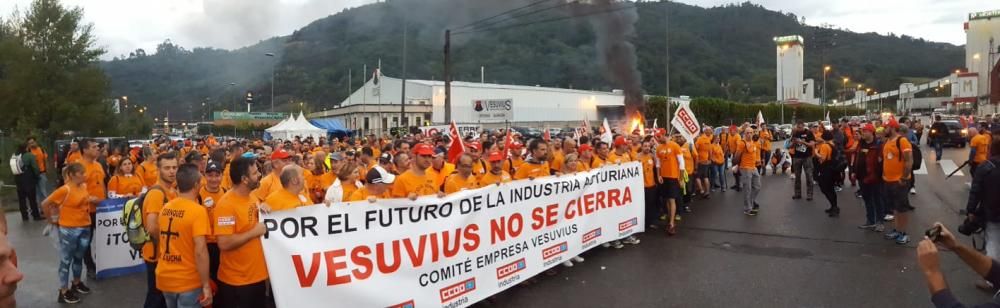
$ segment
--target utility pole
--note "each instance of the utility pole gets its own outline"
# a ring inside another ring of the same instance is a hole
[[[353,70],[349,69],[348,84],[348,89],[347,93],[348,97],[348,104],[352,106],[353,89],[352,84],[353,80],[352,75],[352,71]]]
[[[406,17],[407,14],[404,13],[403,26],[402,49],[402,67],[401,90],[401,105],[399,121],[399,127],[406,127],[406,115],[405,113],[406,97],[407,64],[407,26],[408,28]]]
[[[447,29],[445,32],[444,59],[444,82],[445,86],[444,111],[445,112],[444,117],[445,123],[451,123],[451,77],[450,70],[451,72],[450,55],[450,44],[451,30]]]
[[[664,10],[665,50],[665,82],[666,90],[665,88],[666,98],[666,121],[665,125],[668,127],[668,131],[672,133],[673,126],[670,123],[671,117],[670,84],[670,68],[669,35],[669,1],[664,1]]]

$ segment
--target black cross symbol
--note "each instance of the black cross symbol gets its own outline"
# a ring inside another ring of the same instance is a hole
[[[164,254],[170,254],[169,247],[170,249],[170,244],[171,236],[176,237],[180,235],[178,232],[173,232],[172,229],[172,221],[175,219],[172,217],[170,217],[168,222],[168,226],[167,231],[161,231],[161,234],[166,236],[166,248]]]

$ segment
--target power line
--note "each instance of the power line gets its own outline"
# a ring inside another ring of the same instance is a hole
[[[487,28],[461,31],[452,33],[453,36],[463,34],[482,32],[503,30],[513,28],[533,25],[537,24],[546,23],[565,20],[575,18],[608,13],[628,9],[635,8],[635,5],[628,5],[626,6],[590,12],[584,14],[540,20],[532,22]]]
[[[530,12],[524,14],[509,16],[506,18],[485,23],[478,25],[474,27],[479,29],[488,28],[513,20],[522,18],[558,8],[578,3],[578,1],[570,1],[559,4],[549,7]]]
[[[521,10],[534,6],[547,2],[552,1],[553,0],[543,0],[534,2],[527,5],[509,10],[487,18],[481,19],[477,21],[471,23],[454,29],[456,30],[463,29],[469,27],[475,26],[479,24],[495,18]]]

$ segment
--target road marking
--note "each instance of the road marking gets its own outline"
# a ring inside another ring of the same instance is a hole
[[[916,175],[927,175],[928,173],[926,164],[926,160],[922,160],[921,163],[920,169],[918,170],[913,171],[913,174]]]
[[[940,165],[942,169],[942,170],[946,176],[954,172],[958,169],[958,167],[953,160],[951,160],[946,159],[940,161]],[[958,171],[953,175],[956,176],[964,176],[964,173],[962,171]]]

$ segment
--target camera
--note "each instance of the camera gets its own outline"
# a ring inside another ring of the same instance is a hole
[[[958,228],[958,232],[964,235],[969,236],[974,233],[980,232],[984,229],[985,225],[980,215],[976,215],[972,217],[967,217],[963,222]]]

